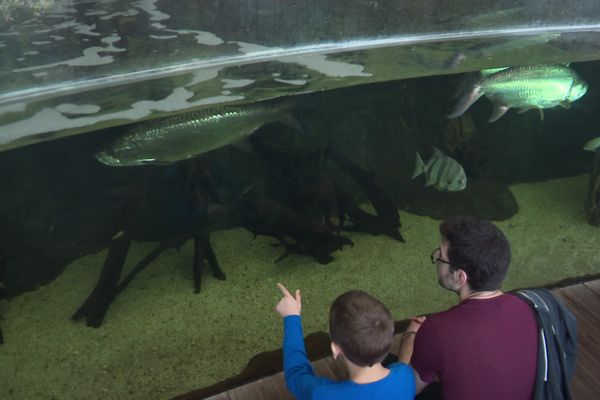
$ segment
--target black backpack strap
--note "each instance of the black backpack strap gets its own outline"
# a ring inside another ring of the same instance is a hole
[[[546,337],[538,309],[544,306],[536,303],[536,298],[530,294],[527,293],[527,290],[522,290],[512,293],[527,303],[532,309],[535,314],[539,329],[536,378],[534,385],[534,389],[533,400],[542,400],[546,398],[544,396],[546,384],[548,380],[548,353]]]
[[[574,370],[576,354],[576,341],[577,323],[574,316],[563,303],[548,290],[536,289],[521,290],[516,294],[532,306],[536,314],[540,328],[540,345],[538,353],[538,372],[536,382],[536,399],[546,398],[551,399],[571,399],[569,387]],[[539,397],[538,389],[542,389]]]

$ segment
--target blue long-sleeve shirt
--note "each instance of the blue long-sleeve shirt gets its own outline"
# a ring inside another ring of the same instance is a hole
[[[414,375],[411,367],[403,363],[395,363],[389,366],[390,372],[385,378],[375,382],[364,384],[358,384],[349,380],[341,381],[334,381],[325,377],[316,376],[311,365],[306,353],[300,316],[286,316],[284,320],[284,338],[283,347],[285,379],[288,388],[298,400],[316,400],[333,399],[356,400],[372,399],[385,400],[412,400],[415,396],[415,384]]]

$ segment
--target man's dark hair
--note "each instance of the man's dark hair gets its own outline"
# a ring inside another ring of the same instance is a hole
[[[511,258],[510,244],[502,231],[489,221],[479,220],[469,217],[456,216],[447,219],[440,224],[439,229],[443,239],[449,242],[448,259],[451,268],[464,270],[467,274],[469,287],[475,291],[489,291],[499,289],[507,273]]]
[[[354,290],[340,295],[332,304],[329,317],[330,335],[331,341],[339,346],[348,360],[359,366],[371,366],[383,360],[390,350],[393,342],[394,325],[392,315],[386,306],[374,297],[362,291]]]

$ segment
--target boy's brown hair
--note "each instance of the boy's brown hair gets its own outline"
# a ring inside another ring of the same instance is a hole
[[[371,366],[382,361],[390,351],[393,341],[394,325],[392,315],[386,306],[374,297],[362,291],[354,290],[340,295],[332,304],[329,317],[330,335],[331,341],[340,347],[347,359],[359,366]]]

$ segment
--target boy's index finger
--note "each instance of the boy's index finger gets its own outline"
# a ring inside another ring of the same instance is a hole
[[[290,293],[284,285],[280,283],[277,283],[277,286],[280,290],[284,296],[288,296],[291,297],[291,295]]]

